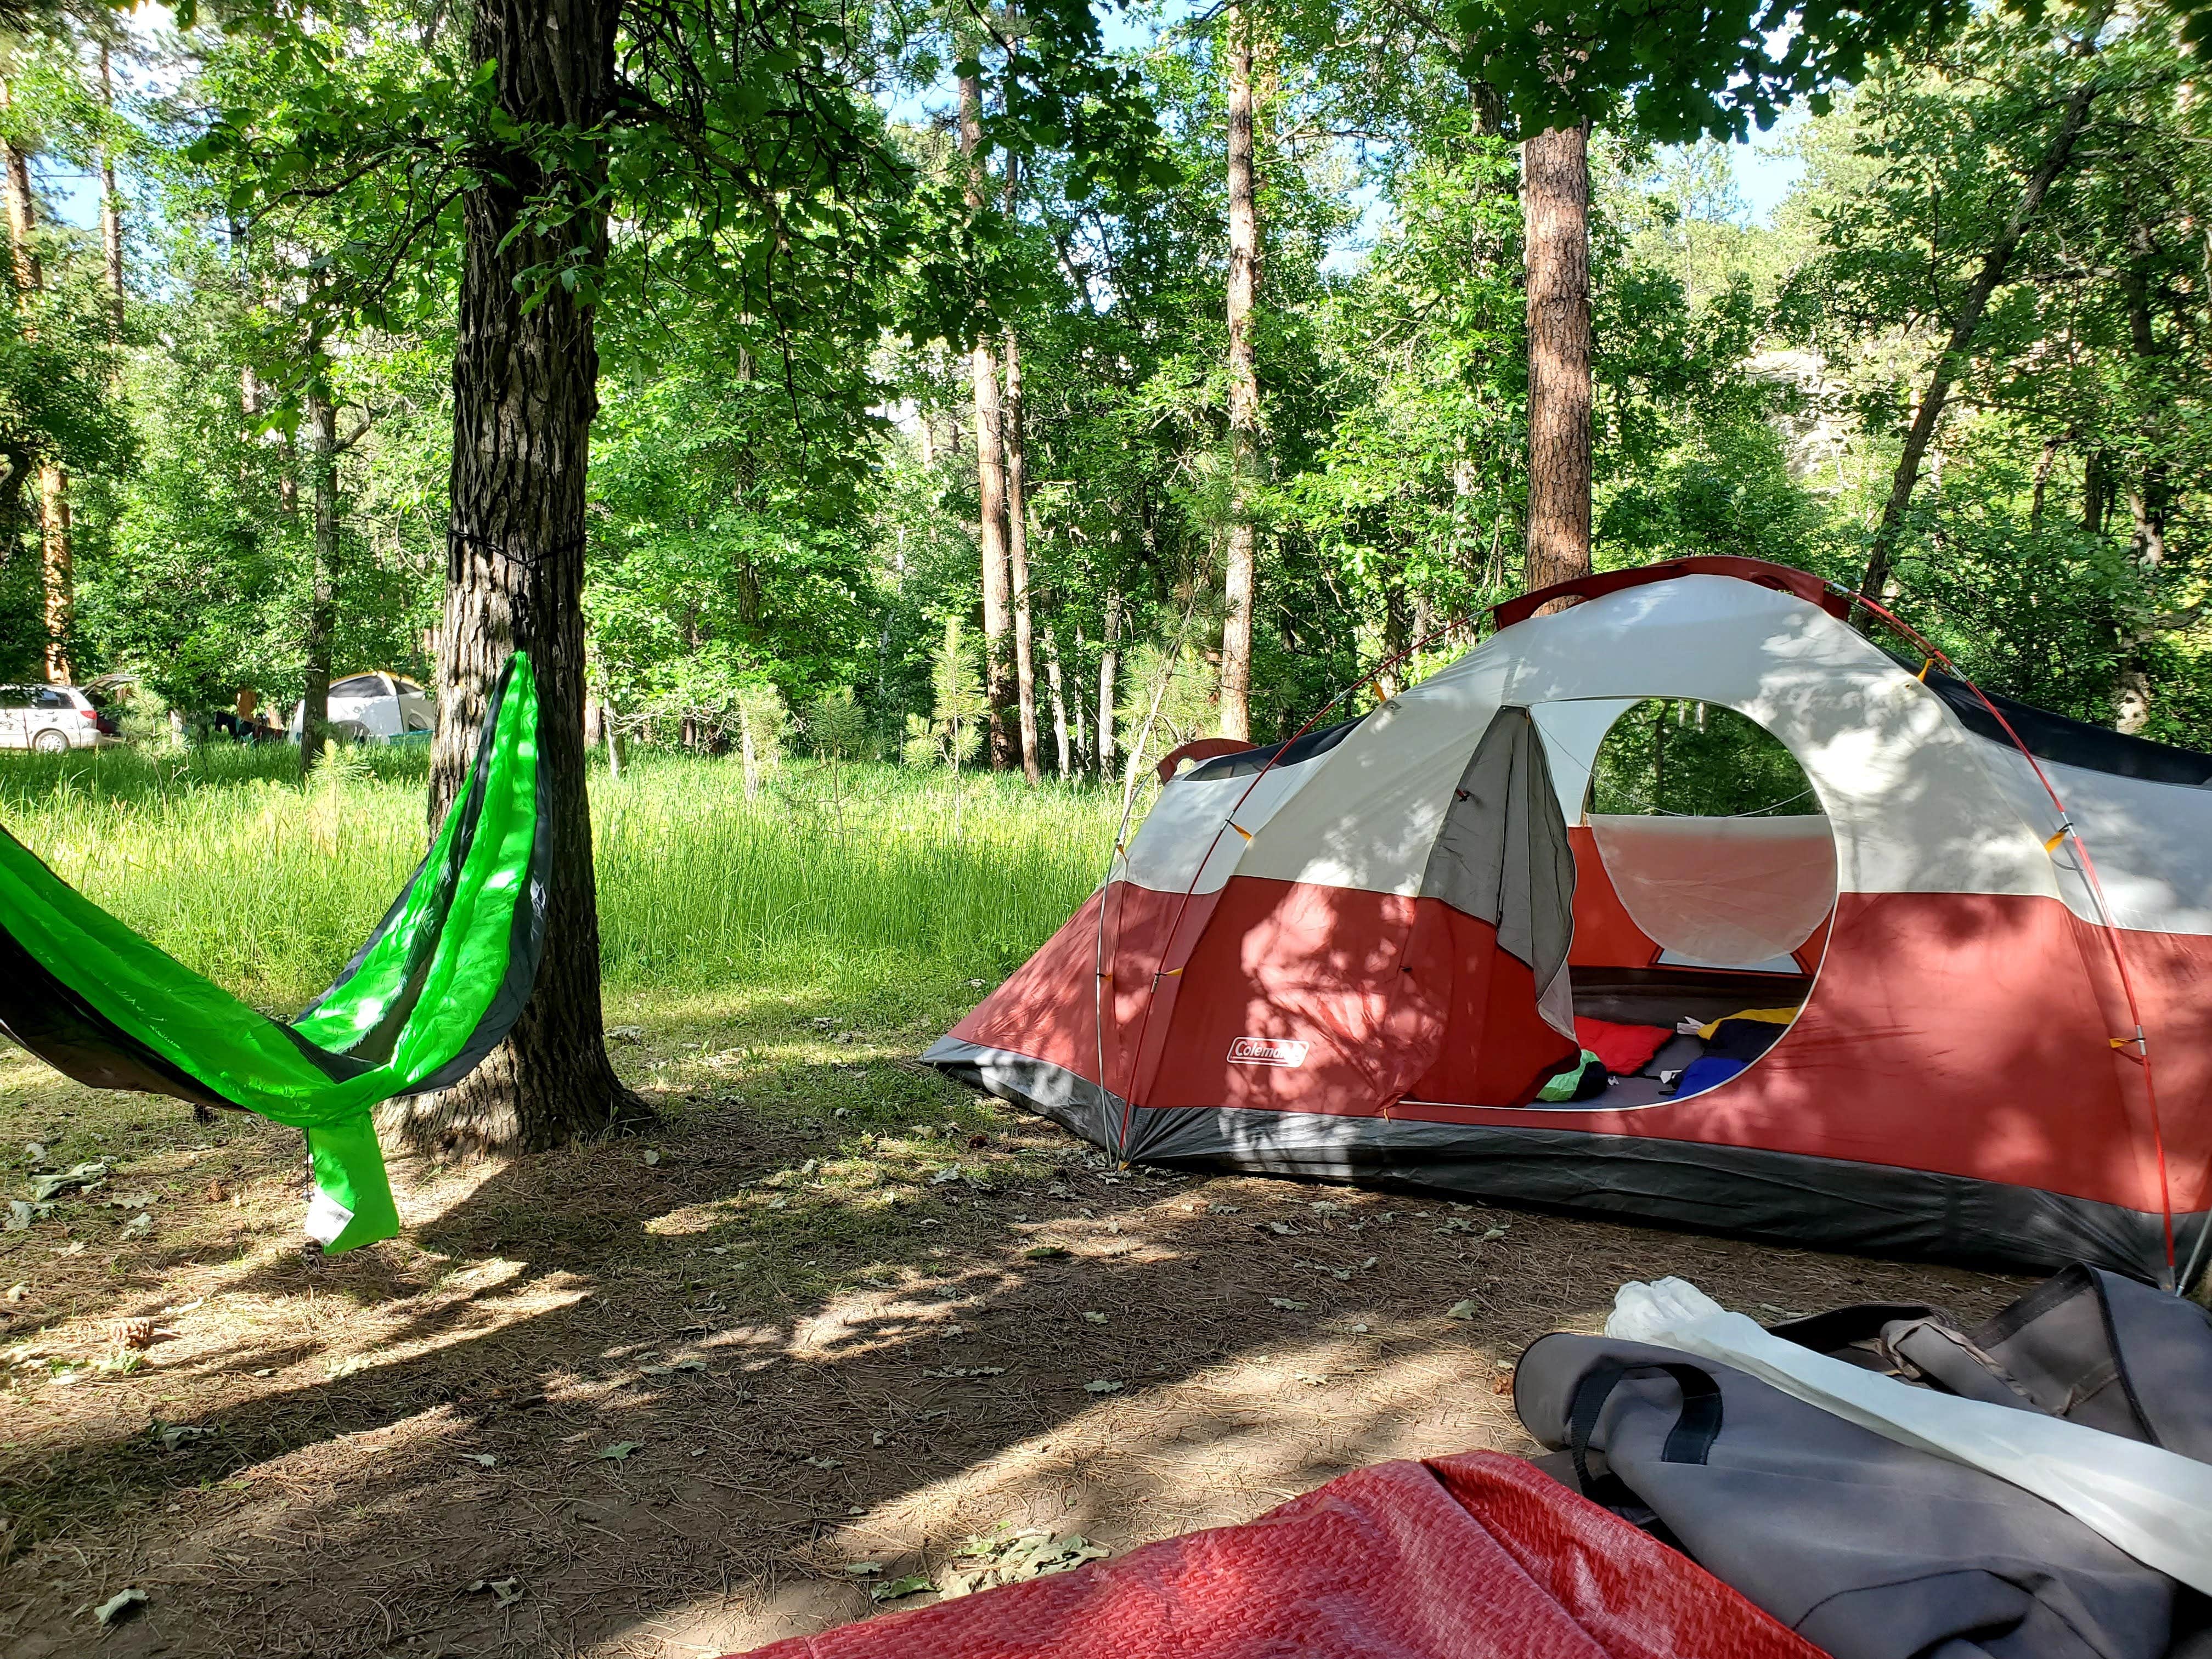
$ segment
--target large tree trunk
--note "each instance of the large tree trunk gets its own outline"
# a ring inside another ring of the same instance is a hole
[[[1223,736],[1249,739],[1256,543],[1249,489],[1259,466],[1261,409],[1255,358],[1254,312],[1260,278],[1260,249],[1255,169],[1253,29],[1245,7],[1233,5],[1225,18],[1227,82],[1227,166],[1229,258],[1226,292],[1228,392],[1232,494],[1225,554],[1218,729]]]
[[[1528,372],[1528,466],[1525,580],[1529,592],[1590,574],[1591,565],[1592,331],[1589,295],[1588,126],[1553,129],[1527,140],[1522,148]]]
[[[598,364],[592,307],[561,284],[535,296],[525,271],[563,266],[574,253],[604,257],[605,216],[585,212],[550,231],[532,228],[532,205],[562,182],[549,179],[526,149],[492,155],[465,204],[465,240],[454,365],[454,442],[439,705],[429,804],[434,825],[465,778],[490,686],[514,649],[531,653],[541,702],[538,762],[549,786],[550,857],[544,958],[533,998],[507,1041],[465,1082],[410,1109],[409,1139],[444,1148],[538,1149],[594,1133],[643,1111],[617,1079],[605,1052],[594,873],[582,738],[585,657],[580,599],[586,536],[585,486]],[[590,131],[607,109],[613,76],[616,0],[480,0],[471,25],[471,62],[496,62],[495,94],[505,114],[526,129]]]
[[[1016,696],[1010,660],[1012,624],[1000,368],[988,337],[979,338],[969,358],[975,414],[985,686],[988,709],[989,764],[1000,770],[1012,767],[1018,759],[1018,738],[1014,714]],[[975,76],[959,80],[960,152],[967,160],[967,204],[971,214],[981,211],[985,202],[981,156],[981,88]]]
[[[326,734],[336,604],[335,590],[339,534],[337,475],[336,410],[326,392],[312,386],[305,396],[313,501],[310,584],[304,641],[305,678],[301,723],[301,762],[303,773],[313,767]]]
[[[1003,413],[1008,559],[1012,588],[1015,678],[1018,698],[1021,760],[1025,776],[1031,784],[1040,781],[1039,730],[1035,667],[1034,634],[1026,537],[1026,481],[1022,385],[1018,341],[1011,328],[1005,336],[1006,394]]]
[[[2011,258],[2028,224],[2039,211],[2050,187],[2066,166],[2098,89],[2094,79],[2076,90],[2065,105],[2056,133],[1966,293],[1908,432],[1893,473],[1892,487],[1873,540],[1859,592],[1865,597],[1879,601],[1887,583],[1895,543],[1922,466],[1956,376],[1966,366],[1968,351],[1991,297],[2003,280]],[[1854,619],[1863,629],[1872,625],[1873,617],[1862,605]]]

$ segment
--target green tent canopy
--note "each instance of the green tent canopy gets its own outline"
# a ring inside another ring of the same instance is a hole
[[[538,752],[538,701],[527,657],[515,653],[489,702],[472,768],[426,857],[374,933],[323,994],[289,1025],[270,1018],[191,971],[78,894],[12,836],[0,830],[0,1030],[58,1070],[88,1086],[156,1091],[204,1105],[246,1109],[306,1131],[316,1188],[306,1229],[332,1254],[396,1234],[399,1224],[370,1114],[395,1096],[444,1088],[466,1077],[507,1034],[530,998],[541,956],[550,828]]]

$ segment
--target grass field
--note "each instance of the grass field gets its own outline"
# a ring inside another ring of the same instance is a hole
[[[799,985],[848,995],[863,986],[901,992],[1004,975],[1066,918],[1102,876],[1119,800],[1098,791],[878,765],[785,764],[749,799],[737,761],[641,754],[617,781],[595,767],[592,799],[605,965],[611,988],[702,989],[738,982]],[[270,1012],[292,1012],[319,991],[370,930],[422,853],[425,755],[368,751],[301,786],[292,752],[222,747],[163,760],[120,750],[80,757],[0,757],[0,821],[88,896],[191,967]]]

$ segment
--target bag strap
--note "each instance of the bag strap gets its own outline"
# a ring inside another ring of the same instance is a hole
[[[1886,1327],[1896,1322],[1929,1319],[1956,1324],[1948,1313],[1929,1304],[1871,1303],[1850,1305],[1766,1326],[1768,1334],[1831,1356],[1857,1344],[1878,1340]]]
[[[2040,1413],[2046,1410],[1997,1359],[1950,1324],[1935,1318],[1899,1322],[1882,1333],[1881,1350],[1947,1392],[1962,1397]]]
[[[1697,1365],[1674,1362],[1606,1364],[1590,1369],[1577,1383],[1571,1402],[1568,1424],[1569,1444],[1576,1476],[1583,1497],[1611,1507],[1625,1497],[1632,1502],[1634,1496],[1616,1474],[1593,1477],[1587,1462],[1592,1436],[1604,1407],[1619,1384],[1630,1377],[1665,1375],[1677,1382],[1683,1402],[1662,1448],[1662,1462],[1704,1465],[1723,1425],[1721,1388],[1711,1374]]]

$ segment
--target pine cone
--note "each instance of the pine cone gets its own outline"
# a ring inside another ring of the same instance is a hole
[[[143,1350],[151,1346],[155,1339],[155,1322],[149,1316],[119,1321],[115,1329],[118,1346],[126,1349]]]

